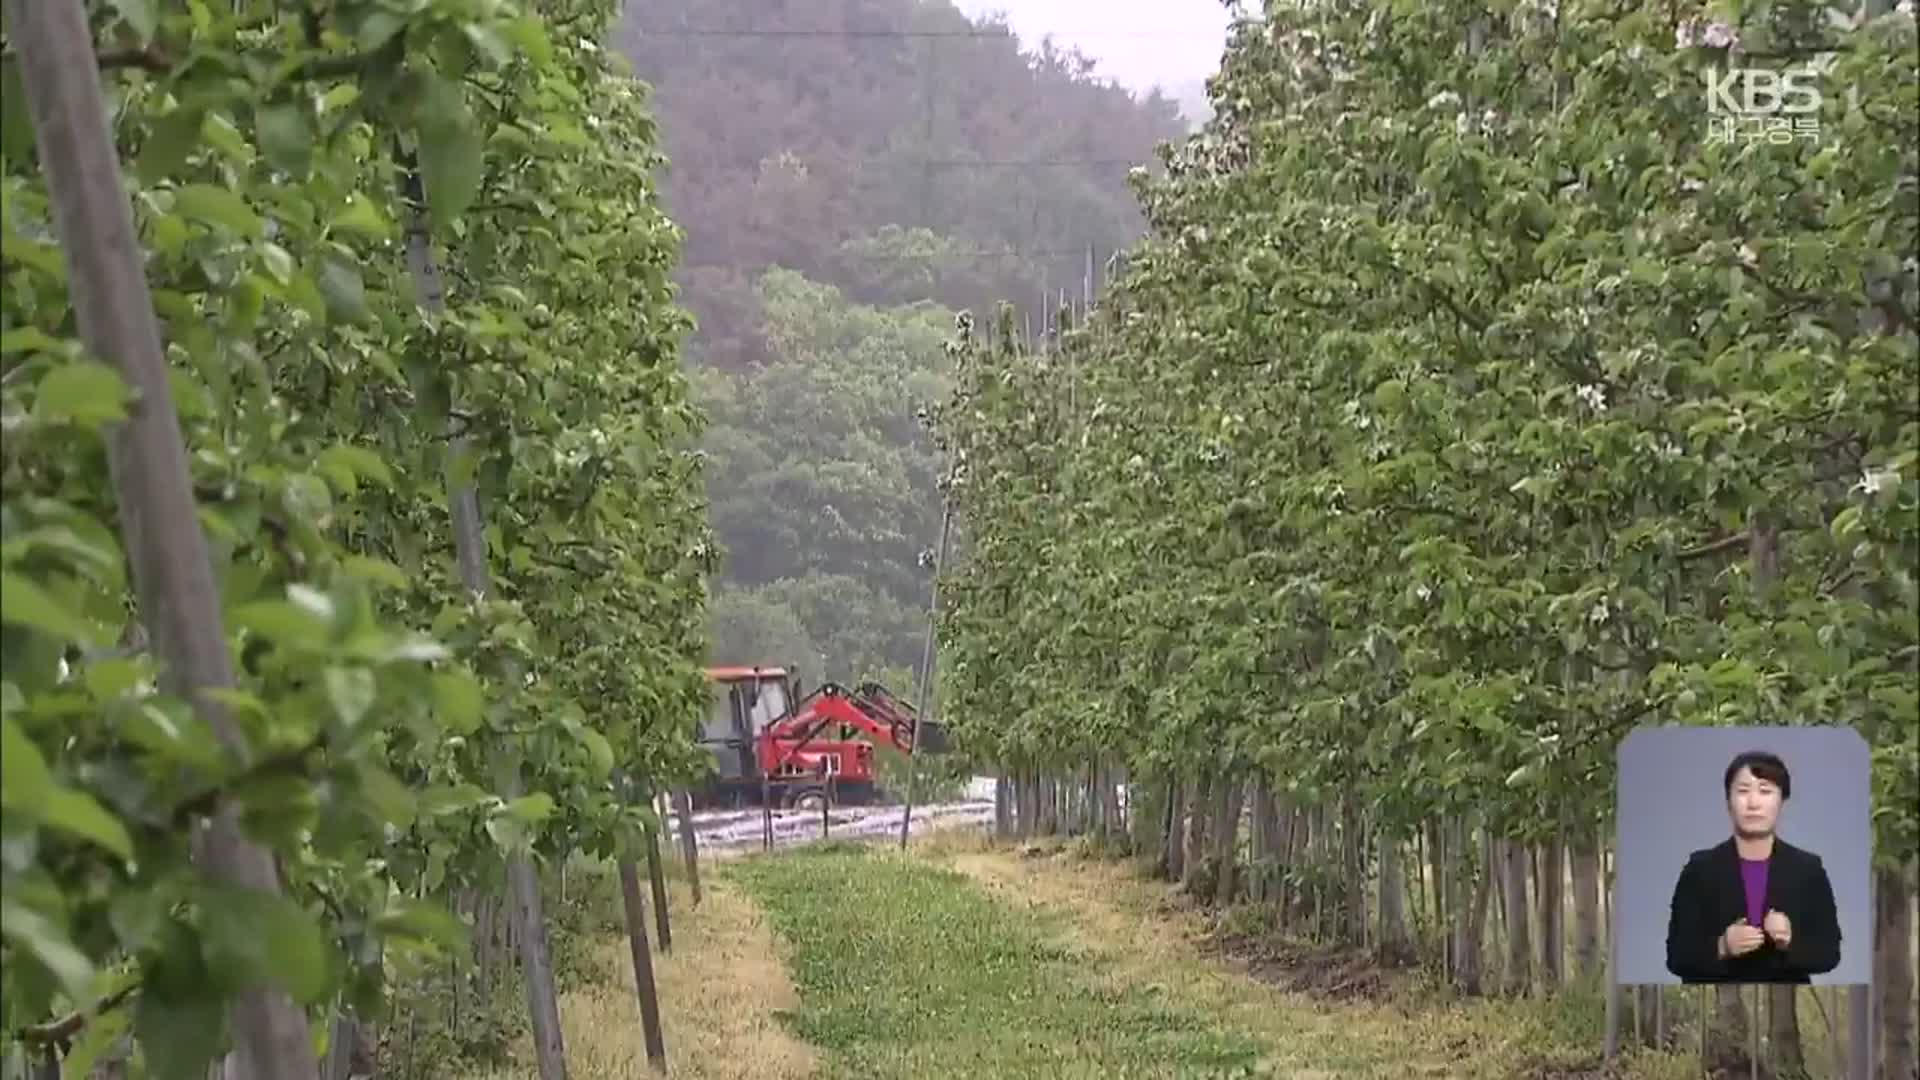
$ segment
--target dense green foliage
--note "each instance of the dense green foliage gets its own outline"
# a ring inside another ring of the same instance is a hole
[[[711,558],[694,443],[702,431],[677,360],[687,317],[676,308],[669,274],[681,240],[655,201],[656,139],[643,92],[590,43],[611,5],[583,0],[524,14],[513,5],[339,3],[312,14],[272,4],[105,5],[92,16],[142,239],[241,685],[229,698],[245,745],[220,747],[204,719],[159,693],[129,593],[103,450],[107,427],[128,405],[115,373],[81,352],[16,72],[7,64],[4,199],[4,455],[5,1027],[8,1032],[137,986],[85,1030],[88,1049],[132,1022],[150,1076],[187,1076],[225,1041],[221,1004],[239,985],[278,982],[322,1019],[336,1001],[377,1018],[385,975],[463,940],[445,905],[455,890],[496,888],[503,851],[614,851],[645,814],[614,790],[613,769],[647,782],[689,769],[688,722],[704,711],[705,577]],[[207,889],[189,866],[190,824],[224,800],[277,855],[286,899]],[[456,574],[446,488],[470,481],[479,489],[491,588],[475,603]],[[404,255],[409,171],[417,164],[447,299],[443,314],[422,310]],[[494,793],[514,771],[526,794],[508,803]]]
[[[918,559],[938,529],[935,451],[914,413],[914,403],[933,403],[946,393],[944,348],[953,316],[933,306],[881,310],[850,304],[834,289],[776,269],[763,280],[761,294],[774,359],[747,374],[706,368],[696,375],[702,405],[712,424],[706,444],[714,530],[725,540],[728,577],[739,586],[716,599],[715,651],[730,662],[791,662],[846,682],[917,664],[923,640],[929,571]],[[829,656],[829,671],[815,667]]]
[[[998,325],[971,334],[938,428],[951,453],[970,556],[946,580],[942,698],[971,746],[1010,762],[1073,763],[1114,745],[1142,772],[1261,768],[1298,797],[1355,791],[1392,835],[1457,809],[1520,841],[1596,833],[1611,814],[1613,747],[1635,724],[1847,724],[1874,745],[1877,852],[1889,864],[1919,845],[1915,674],[1920,655],[1920,420],[1912,399],[1920,294],[1915,34],[1911,13],[1844,16],[1814,4],[1510,4],[1270,4],[1266,25],[1238,33],[1214,89],[1216,119],[1172,154],[1169,178],[1139,183],[1153,232],[1087,325],[1055,351],[1027,353]],[[1827,54],[1817,140],[1710,143],[1701,69]],[[1675,42],[1695,15],[1731,23],[1745,52]]]

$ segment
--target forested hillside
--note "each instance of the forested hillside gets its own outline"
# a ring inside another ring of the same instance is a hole
[[[630,5],[611,39],[650,87],[667,158],[662,201],[687,238],[677,282],[699,325],[689,347],[701,403],[710,413],[708,489],[725,558],[715,606],[716,656],[738,662],[795,661],[845,680],[917,663],[929,579],[917,556],[936,542],[938,508],[930,446],[912,416],[943,393],[941,343],[956,309],[980,310],[1011,296],[1038,310],[1044,289],[1080,294],[1090,250],[1098,262],[1137,237],[1144,224],[1126,174],[1189,126],[1174,101],[1156,95],[1146,102],[1090,77],[1085,59],[1049,48],[1026,55],[1003,23],[973,24],[945,0],[668,0]]]

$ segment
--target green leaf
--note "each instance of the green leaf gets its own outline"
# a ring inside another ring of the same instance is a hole
[[[279,643],[298,646],[312,646],[325,642],[331,630],[331,618],[291,601],[263,601],[239,606],[232,611],[230,617],[236,627],[249,630]]]
[[[468,947],[468,936],[464,924],[441,907],[430,903],[400,900],[375,919],[375,926],[383,936],[441,946],[448,952],[458,955]]]
[[[349,730],[356,729],[373,705],[377,691],[373,673],[365,668],[348,668],[330,667],[323,673],[327,695],[339,720]]]
[[[484,707],[484,696],[478,683],[469,675],[457,672],[436,672],[432,678],[434,698],[442,723],[458,734],[470,734],[479,727]]]
[[[393,485],[393,477],[385,462],[377,453],[362,447],[347,445],[336,445],[322,452],[318,460],[322,468],[343,470],[358,478],[371,479],[390,489]]]
[[[207,964],[216,974],[224,975],[234,986],[273,985],[282,988],[303,1004],[318,1001],[328,987],[327,945],[318,927],[307,912],[287,898],[255,890],[222,887],[203,892],[200,897],[202,942]]]
[[[207,117],[205,108],[182,106],[151,121],[135,163],[135,174],[148,186],[155,186],[182,170],[199,142]]]
[[[261,107],[256,114],[256,127],[263,156],[272,167],[286,173],[295,180],[304,180],[311,171],[315,135],[309,111],[293,102]]]
[[[411,791],[385,770],[373,764],[362,764],[360,771],[361,788],[383,821],[403,828],[412,823],[417,813],[416,801]]]
[[[132,842],[121,821],[102,807],[92,796],[74,789],[56,786],[48,794],[45,800],[33,813],[46,825],[91,841],[124,859],[132,859]]]
[[[355,194],[350,198],[345,207],[330,223],[330,229],[347,232],[374,241],[384,241],[392,238],[394,230],[392,223],[384,216],[375,204],[361,195]]]
[[[12,808],[32,809],[42,804],[54,787],[54,782],[45,760],[37,746],[25,735],[11,717],[0,718],[0,804]]]
[[[0,934],[45,969],[71,1001],[83,1007],[92,1005],[95,968],[73,943],[67,933],[41,913],[6,897],[0,897]]]
[[[347,556],[341,563],[342,572],[353,577],[400,590],[408,589],[412,584],[402,569],[385,560],[363,556]]]
[[[53,368],[40,381],[36,389],[34,408],[36,414],[51,420],[70,421],[92,426],[126,419],[126,404],[132,399],[131,390],[114,369],[93,361],[73,361]]]
[[[500,813],[514,820],[534,826],[545,820],[553,813],[555,806],[553,799],[544,792],[537,792],[513,800],[502,807]]]
[[[159,14],[156,0],[111,0],[112,7],[129,28],[133,30],[140,44],[144,46],[152,42],[157,30]]]
[[[137,1001],[134,1021],[137,1040],[152,1080],[205,1080],[209,1065],[219,1052],[226,1036],[226,1020],[223,1000],[208,991],[193,996],[142,994]]]
[[[326,303],[330,316],[342,322],[355,323],[364,321],[369,316],[364,281],[358,268],[338,258],[328,257],[323,259],[317,278],[317,285]]]
[[[63,1075],[77,1077],[91,1077],[96,1063],[131,1026],[131,1017],[125,1007],[111,1009],[90,1017],[62,1063]]]
[[[97,644],[98,631],[84,619],[66,608],[50,594],[28,579],[12,574],[0,573],[0,621],[41,631],[54,637],[88,646]]]
[[[595,780],[605,780],[610,776],[615,764],[612,748],[604,736],[591,729],[585,729],[580,734],[587,747]]]
[[[459,85],[434,75],[427,77],[418,115],[419,165],[426,198],[436,225],[449,228],[471,205],[480,190],[484,160],[484,141]]]
[[[206,223],[224,226],[249,239],[260,239],[264,233],[263,223],[240,194],[226,188],[194,183],[181,188],[175,192],[175,209],[183,215]]]

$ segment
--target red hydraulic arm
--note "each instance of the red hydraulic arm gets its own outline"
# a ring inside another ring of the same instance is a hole
[[[821,740],[821,734],[838,726],[851,727],[907,753],[911,751],[916,732],[923,734],[924,749],[935,753],[945,748],[944,731],[933,723],[921,723],[915,712],[876,683],[863,684],[855,691],[827,682],[795,704],[791,711],[766,726],[756,744],[762,769],[769,775],[816,771],[828,755],[841,755],[843,775],[867,780],[871,774],[871,747],[839,740]]]

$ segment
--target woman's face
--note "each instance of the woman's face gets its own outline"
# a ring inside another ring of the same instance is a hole
[[[1755,777],[1748,768],[1743,767],[1735,775],[1728,795],[1729,813],[1736,832],[1749,836],[1762,836],[1774,832],[1782,801],[1780,789],[1769,781]]]

